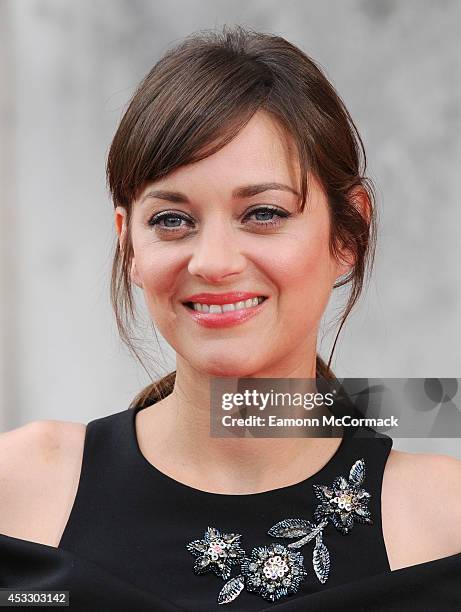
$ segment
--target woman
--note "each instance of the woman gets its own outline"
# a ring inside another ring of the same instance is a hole
[[[108,157],[108,180],[115,207],[115,223],[118,239],[112,275],[112,299],[121,336],[136,353],[128,325],[135,312],[132,285],[140,288],[152,320],[177,353],[177,370],[140,392],[129,409],[85,424],[49,421],[36,422],[3,434],[0,445],[2,478],[0,579],[2,587],[70,590],[70,606],[78,610],[214,610],[223,605],[235,610],[374,609],[459,610],[461,595],[456,578],[461,568],[461,462],[442,455],[410,454],[393,450],[390,436],[367,438],[344,433],[340,438],[218,438],[210,436],[210,383],[213,377],[331,379],[333,373],[316,352],[319,325],[333,288],[351,285],[340,328],[359,297],[374,252],[375,220],[372,185],[365,175],[366,162],[361,139],[343,103],[315,62],[283,38],[236,28],[193,35],[167,53],[140,84],[117,130]]]

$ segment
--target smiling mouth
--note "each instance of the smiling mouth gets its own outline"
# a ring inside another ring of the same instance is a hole
[[[214,314],[223,314],[227,312],[232,312],[254,308],[269,298],[266,296],[259,296],[257,297],[232,303],[219,305],[211,304],[210,305],[201,303],[185,302],[183,304],[190,309],[196,312]]]

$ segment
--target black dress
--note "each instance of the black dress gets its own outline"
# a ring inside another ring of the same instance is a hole
[[[213,494],[195,489],[166,476],[147,461],[138,447],[135,429],[136,408],[91,421],[87,426],[82,468],[76,499],[58,548],[0,535],[0,588],[69,590],[71,611],[181,611],[198,612],[228,609],[236,612],[277,609],[281,612],[308,610],[461,610],[461,553],[391,572],[383,537],[381,518],[381,488],[384,469],[393,442],[390,437],[367,428],[345,429],[341,444],[332,458],[319,472],[300,483],[261,493],[246,495]]]

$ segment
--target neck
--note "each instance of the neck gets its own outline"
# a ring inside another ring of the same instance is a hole
[[[314,474],[326,464],[341,442],[341,438],[312,438],[300,437],[278,438],[252,438],[244,437],[220,438],[210,436],[210,377],[193,370],[178,356],[174,391],[165,399],[142,411],[138,417],[142,422],[138,428],[138,441],[144,455],[159,469],[177,480],[199,489],[219,493],[236,494],[255,493],[296,483]],[[250,377],[256,378],[315,378],[315,352],[311,361],[285,371],[257,373]]]

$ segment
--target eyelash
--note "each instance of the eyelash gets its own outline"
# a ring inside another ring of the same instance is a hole
[[[244,218],[262,212],[267,212],[274,213],[278,217],[277,221],[267,221],[257,222],[255,225],[259,227],[276,227],[281,224],[282,220],[291,216],[291,213],[282,210],[275,207],[269,206],[261,206],[248,212]],[[155,228],[167,233],[174,233],[182,230],[182,227],[167,228],[158,224],[160,220],[168,218],[178,218],[188,222],[189,218],[184,216],[180,213],[168,211],[163,211],[150,218],[148,225],[155,227]]]

